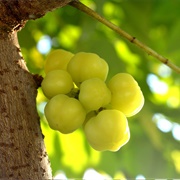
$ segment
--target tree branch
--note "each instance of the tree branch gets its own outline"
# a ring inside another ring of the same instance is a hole
[[[176,72],[179,73],[180,73],[180,68],[174,64],[168,59],[159,54],[155,51],[140,41],[136,38],[129,34],[125,31],[115,25],[101,16],[97,13],[82,3],[77,0],[75,0],[71,2],[68,4],[76,8],[92,17],[100,22],[111,29],[116,32],[120,35],[146,52],[147,54],[152,56],[166,65]]]
[[[2,32],[9,33],[15,30],[18,30],[22,28],[25,24],[27,20],[40,18],[41,17],[45,15],[48,12],[60,7],[62,7],[66,5],[73,0],[30,0],[32,1],[24,0],[1,0],[0,3],[0,11],[1,9],[0,16],[0,31],[2,35]]]

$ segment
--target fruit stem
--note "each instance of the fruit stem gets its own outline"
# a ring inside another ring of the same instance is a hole
[[[79,88],[73,88],[67,95],[70,97],[74,98],[78,100],[79,92],[80,92]]]
[[[114,24],[109,21],[101,16],[96,12],[91,9],[79,1],[77,0],[75,0],[71,2],[68,4],[76,8],[92,17],[100,22],[114,31],[123,37],[143,50],[149,55],[153,56],[154,57],[158,60],[160,61],[169,67],[177,73],[180,73],[180,68],[174,64],[168,59],[159,54],[155,51],[140,41],[135,37],[129,34],[125,31],[118,27]]]

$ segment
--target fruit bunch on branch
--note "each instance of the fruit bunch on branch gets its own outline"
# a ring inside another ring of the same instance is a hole
[[[144,97],[138,84],[134,78],[128,73],[119,73],[114,76],[107,82],[106,79],[108,75],[109,68],[107,62],[96,54],[93,53],[81,52],[75,54],[61,49],[59,49],[51,52],[48,56],[45,62],[45,69],[46,75],[41,84],[44,94],[49,100],[45,108],[45,115],[49,125],[53,129],[65,134],[71,133],[82,127],[88,142],[95,149],[99,151],[103,151],[107,150],[112,151],[117,151],[121,147],[127,143],[130,137],[130,132],[127,118],[136,114],[141,110],[144,104]]]

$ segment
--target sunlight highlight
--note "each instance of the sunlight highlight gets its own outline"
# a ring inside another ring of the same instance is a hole
[[[145,177],[142,175],[140,174],[136,176],[135,180],[145,180]]]
[[[37,107],[40,113],[44,114],[44,109],[47,103],[48,102],[42,102],[38,104]]]
[[[159,129],[163,132],[166,133],[171,131],[173,126],[173,125],[169,120],[165,118],[166,117],[161,114],[157,113],[155,114],[154,115],[152,119],[156,124],[158,128]]]
[[[58,172],[57,172],[53,179],[54,180],[66,180],[67,178],[64,172],[60,171]]]
[[[158,73],[161,77],[165,78],[170,76],[172,72],[172,70],[167,66],[163,64],[161,64],[158,69]]]
[[[147,77],[147,82],[149,86],[151,91],[158,94],[162,94],[162,95],[167,93],[168,91],[168,85],[164,82],[160,81],[158,77],[157,76],[153,74],[149,74]]]
[[[38,51],[43,54],[47,54],[50,50],[51,48],[51,43],[52,45],[51,40],[51,38],[49,36],[45,35],[46,36],[42,36],[40,40],[38,41],[37,46]]]
[[[171,132],[174,139],[178,141],[180,141],[180,124],[173,122],[172,122],[169,120],[163,115],[159,113],[158,113],[154,114],[154,115],[152,119],[156,124],[156,125],[160,131],[164,132],[165,133]]]
[[[112,180],[112,178],[108,175],[109,176],[105,175],[105,176],[99,173],[93,169],[87,169],[84,174],[83,178],[81,179],[90,180],[106,180],[104,179]]]
[[[176,123],[173,124],[172,134],[175,140],[180,141],[180,125]]]

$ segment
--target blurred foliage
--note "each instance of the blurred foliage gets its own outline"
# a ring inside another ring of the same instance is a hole
[[[70,6],[67,6],[49,13],[42,18],[35,21],[29,21],[24,29],[19,32],[19,40],[22,50],[23,55],[31,72],[44,75],[43,64],[47,54],[51,50],[60,48],[68,50],[74,53],[81,51],[93,52],[98,54],[108,62],[110,70],[108,79],[118,72],[126,72],[132,74],[140,85],[145,97],[146,102],[142,111],[135,116],[129,119],[129,124],[131,132],[131,138],[128,144],[123,147],[117,152],[98,152],[92,149],[87,143],[81,129],[73,133],[68,135],[64,135],[49,129],[43,113],[43,109],[47,100],[43,95],[40,88],[38,92],[37,105],[41,119],[41,124],[49,157],[54,175],[60,170],[64,172],[68,178],[77,177],[82,177],[86,169],[92,168],[101,173],[108,174],[113,178],[134,178],[141,174],[146,178],[176,178],[180,177],[180,127],[179,123],[180,117],[180,80],[179,75],[155,59],[147,55],[135,46],[119,36],[117,34],[95,20]],[[180,54],[179,48],[180,44],[180,23],[179,19],[180,15],[180,0],[174,0],[114,0],[102,1],[83,0],[84,3],[120,27],[151,47],[164,56],[173,60],[175,64],[180,65],[180,61],[178,61]]]

